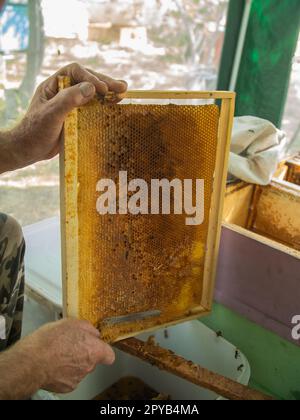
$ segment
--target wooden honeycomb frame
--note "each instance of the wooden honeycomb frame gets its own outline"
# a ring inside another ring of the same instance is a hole
[[[231,134],[234,111],[235,94],[231,92],[179,92],[149,91],[129,91],[125,98],[132,99],[159,100],[163,99],[188,100],[198,99],[209,100],[220,100],[221,103],[219,121],[217,152],[211,202],[207,248],[205,259],[202,298],[200,304],[182,318],[175,318],[166,323],[160,324],[153,322],[142,323],[138,328],[133,322],[132,328],[125,333],[115,333],[111,336],[107,333],[104,338],[108,341],[116,341],[133,336],[141,332],[151,330],[202,316],[210,312],[212,304],[214,288],[214,282],[220,237],[223,204],[227,173],[227,166],[230,146]],[[78,229],[77,199],[78,187],[77,137],[78,132],[76,108],[66,119],[64,132],[65,144],[64,150],[61,154],[61,204],[62,248],[63,291],[64,303],[64,316],[79,317],[79,299],[78,244],[79,240]],[[61,78],[60,83],[61,88],[68,86],[69,81]]]

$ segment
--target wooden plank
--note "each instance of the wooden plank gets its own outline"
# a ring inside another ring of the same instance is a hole
[[[203,293],[201,303],[207,310],[211,310],[213,301],[217,263],[221,234],[221,227],[223,212],[224,201],[228,170],[228,164],[234,115],[235,105],[235,96],[230,94],[230,98],[223,99],[221,103],[221,109],[218,134],[218,145],[214,183],[211,206],[209,229],[205,262],[203,285]]]
[[[215,301],[255,323],[289,341],[296,345],[300,345],[300,343],[293,340],[291,333],[292,326],[291,321],[295,314],[299,313],[300,291],[299,286],[300,276],[300,252],[242,228],[225,225],[222,230],[222,238],[218,262],[217,280],[215,294]]]
[[[300,259],[300,252],[295,249],[292,248],[275,240],[262,235],[245,228],[239,226],[234,224],[226,223],[223,222],[223,226],[241,235],[254,240],[270,247],[279,251],[283,252],[296,258]]]
[[[211,99],[215,100],[222,99],[220,100],[226,99],[235,100],[235,93],[226,91],[171,91],[151,90],[147,91],[139,90],[132,90],[128,91],[125,97],[129,99],[178,99],[182,100],[189,99],[200,99],[207,100]]]
[[[60,204],[62,264],[63,308],[63,312],[64,316],[75,317],[79,317],[78,304],[78,283],[79,279],[78,266],[78,225],[77,202],[78,182],[77,178],[78,168],[77,154],[78,138],[77,109],[74,109],[68,116],[65,121],[63,139],[64,145],[63,149],[60,153]],[[70,78],[61,76],[58,81],[60,90],[70,86]]]
[[[165,349],[150,341],[144,342],[135,338],[131,338],[117,343],[115,347],[129,354],[153,365],[163,370],[173,374],[194,384],[209,390],[231,400],[265,400],[263,401],[273,400],[273,398],[260,392],[251,389],[232,380],[211,371],[189,361],[180,356],[174,354],[172,351]]]
[[[228,223],[235,224],[242,227],[247,227],[249,217],[250,213],[251,204],[253,199],[254,190],[255,186],[252,184],[248,184],[243,182],[239,182],[238,184],[233,185],[229,185],[226,190],[224,206],[223,217],[223,222]]]

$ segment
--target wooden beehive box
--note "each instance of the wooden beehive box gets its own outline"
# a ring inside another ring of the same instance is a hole
[[[298,285],[300,278],[300,225],[299,221],[300,207],[300,186],[283,180],[274,179],[268,186],[260,186],[239,182],[227,187],[224,210],[222,240],[218,264],[215,300],[253,322],[295,344],[300,344],[292,338],[293,318],[299,311],[300,294]]]
[[[281,251],[300,258],[300,186],[290,182],[274,179],[268,186],[259,186],[242,182],[238,182],[227,187],[223,217],[224,223],[229,227],[245,236],[248,236],[264,243]]]
[[[97,98],[85,106],[74,110],[66,119],[64,133],[64,151],[61,162],[64,307],[65,315],[89,320],[100,329],[104,340],[115,341],[132,336],[142,331],[150,330],[207,314],[211,308],[220,235],[221,219],[234,108],[234,92],[180,92],[132,91],[127,94],[127,100],[117,105],[102,104]],[[108,179],[114,181],[118,192],[120,185],[120,171],[127,171],[128,181],[141,179],[150,185],[152,179],[181,180],[188,179],[193,181],[193,198],[196,194],[195,185],[197,179],[204,179],[204,219],[202,224],[186,225],[186,214],[161,214],[161,209],[155,214],[120,214],[120,197],[115,209],[117,214],[99,214],[97,207],[99,180]],[[206,105],[195,105],[194,101],[220,99],[221,107],[211,103]]]

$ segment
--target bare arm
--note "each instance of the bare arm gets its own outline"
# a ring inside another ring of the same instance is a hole
[[[20,165],[18,153],[18,148],[16,139],[11,131],[6,132],[0,133],[0,174],[5,172],[10,171],[17,169],[21,167]]]
[[[61,393],[65,393],[73,391],[85,376],[93,371],[98,364],[111,365],[115,359],[114,353],[109,345],[100,340],[100,334],[92,325],[85,321],[71,320],[65,320],[46,325],[18,343],[12,348],[0,354],[0,400],[16,400],[28,398],[41,388],[50,391]]]
[[[0,400],[18,400],[28,398],[41,388],[43,381],[43,371],[39,370],[36,365],[37,363],[30,351],[30,348],[26,349],[27,345],[17,345],[12,349],[0,354]]]

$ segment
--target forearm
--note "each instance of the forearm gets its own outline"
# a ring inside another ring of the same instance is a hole
[[[20,157],[20,151],[18,145],[18,140],[16,137],[14,130],[9,131],[0,133],[0,174],[6,172],[15,170],[20,168],[23,166]]]
[[[39,369],[37,360],[38,356],[33,354],[30,348],[27,349],[25,342],[25,346],[22,341],[11,349],[0,354],[0,400],[20,400],[29,398],[42,386],[43,378],[41,369]]]

